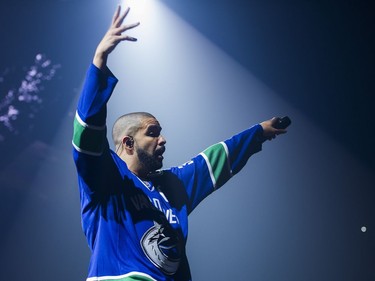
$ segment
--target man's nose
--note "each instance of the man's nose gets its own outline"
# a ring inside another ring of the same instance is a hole
[[[166,144],[166,140],[164,136],[162,135],[160,135],[159,138],[159,145],[165,145]]]

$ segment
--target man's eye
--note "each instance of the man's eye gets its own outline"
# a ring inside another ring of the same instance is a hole
[[[148,135],[153,137],[157,137],[161,134],[158,132],[154,131],[150,131],[149,130]]]
[[[150,126],[148,129],[146,134],[151,137],[159,137],[161,132],[161,128],[158,126]]]

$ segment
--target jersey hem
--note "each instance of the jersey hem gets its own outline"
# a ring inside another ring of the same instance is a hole
[[[119,281],[129,281],[133,280],[142,281],[158,281],[149,275],[141,272],[131,272],[126,274],[117,276],[108,276],[90,277],[85,280],[88,281],[110,281],[114,280]]]

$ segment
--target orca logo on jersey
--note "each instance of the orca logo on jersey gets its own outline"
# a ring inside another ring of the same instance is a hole
[[[181,258],[181,246],[178,238],[172,229],[164,226],[155,222],[153,226],[142,236],[141,245],[143,250],[145,254],[152,263],[158,268],[168,275],[173,275],[177,271]]]

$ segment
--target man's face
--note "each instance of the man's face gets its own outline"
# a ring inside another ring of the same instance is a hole
[[[165,145],[166,141],[164,137],[160,134],[161,130],[161,126],[157,120],[153,118],[146,118],[142,121],[143,127],[134,135],[134,146],[138,159],[144,168],[149,172],[151,172],[161,168],[163,159],[164,159],[162,155],[165,151]]]

